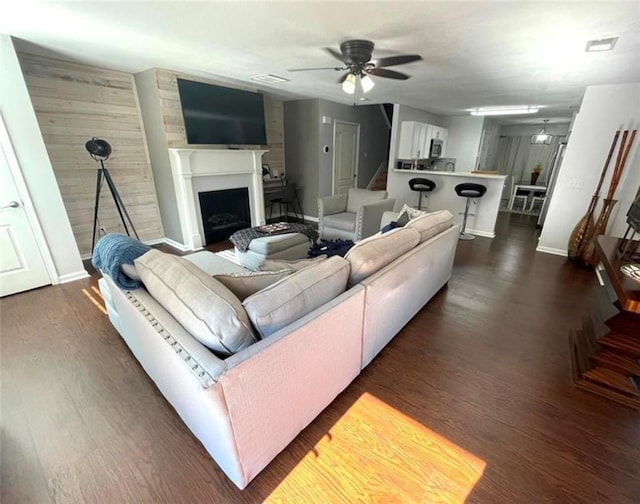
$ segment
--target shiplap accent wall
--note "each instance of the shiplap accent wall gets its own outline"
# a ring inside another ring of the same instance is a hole
[[[142,240],[160,239],[164,236],[147,148],[141,122],[133,76],[127,73],[21,53],[19,57],[25,79],[38,121],[78,246],[83,255],[91,252],[93,217],[98,163],[91,158],[85,148],[85,143],[94,136],[107,140],[112,146],[112,155],[105,163],[137,231]],[[125,232],[106,184],[102,188],[99,209],[100,224],[109,232]]]
[[[184,148],[188,146],[177,84],[177,78],[207,83],[220,86],[235,87],[231,85],[162,69],[156,69],[156,77],[161,105],[162,114],[167,137],[168,148]],[[284,151],[284,125],[283,102],[274,99],[265,93],[264,98],[267,143],[267,152],[263,157],[263,162],[269,164],[272,171],[276,171],[281,174],[285,174]],[[262,146],[242,146],[239,148],[254,149],[259,149],[263,147]]]

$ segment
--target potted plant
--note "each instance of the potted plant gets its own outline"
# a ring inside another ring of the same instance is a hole
[[[536,164],[532,170],[531,175],[531,185],[535,185],[540,174],[542,170],[542,165],[540,164]]]

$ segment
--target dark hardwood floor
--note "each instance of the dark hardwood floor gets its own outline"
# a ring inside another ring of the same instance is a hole
[[[1,469],[1,503],[94,502],[326,502],[619,503],[640,503],[640,416],[633,410],[572,387],[567,335],[587,311],[596,286],[595,276],[558,257],[534,252],[538,236],[531,216],[500,214],[497,237],[459,243],[452,280],[406,327],[361,374],[358,378],[242,492],[228,481],[155,388],[102,312],[94,278],[28,292],[0,299],[2,404]]]

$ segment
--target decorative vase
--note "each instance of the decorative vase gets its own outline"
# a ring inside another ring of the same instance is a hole
[[[590,210],[578,221],[570,235],[568,243],[568,259],[572,260],[576,260],[578,256],[578,253],[584,241],[586,236],[592,234],[594,227],[594,221],[592,215],[592,210]]]
[[[598,219],[593,227],[591,232],[585,235],[582,245],[577,253],[577,260],[583,267],[594,267],[598,264],[599,260],[595,251],[595,239],[597,236],[606,234],[609,219],[617,200],[604,198],[603,201],[603,205]]]
[[[532,172],[531,175],[531,180],[530,178],[531,185],[535,185],[540,174],[541,173],[536,172]]]

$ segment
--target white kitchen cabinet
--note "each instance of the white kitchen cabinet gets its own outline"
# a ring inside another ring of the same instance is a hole
[[[400,131],[400,139],[397,158],[404,159],[410,159],[425,158],[428,156],[431,137],[430,125],[414,121],[402,121]]]
[[[397,157],[400,159],[407,159],[428,158],[432,139],[437,139],[442,140],[443,144],[441,156],[445,154],[448,132],[447,128],[440,127],[414,121],[402,121],[400,131],[400,139]]]

